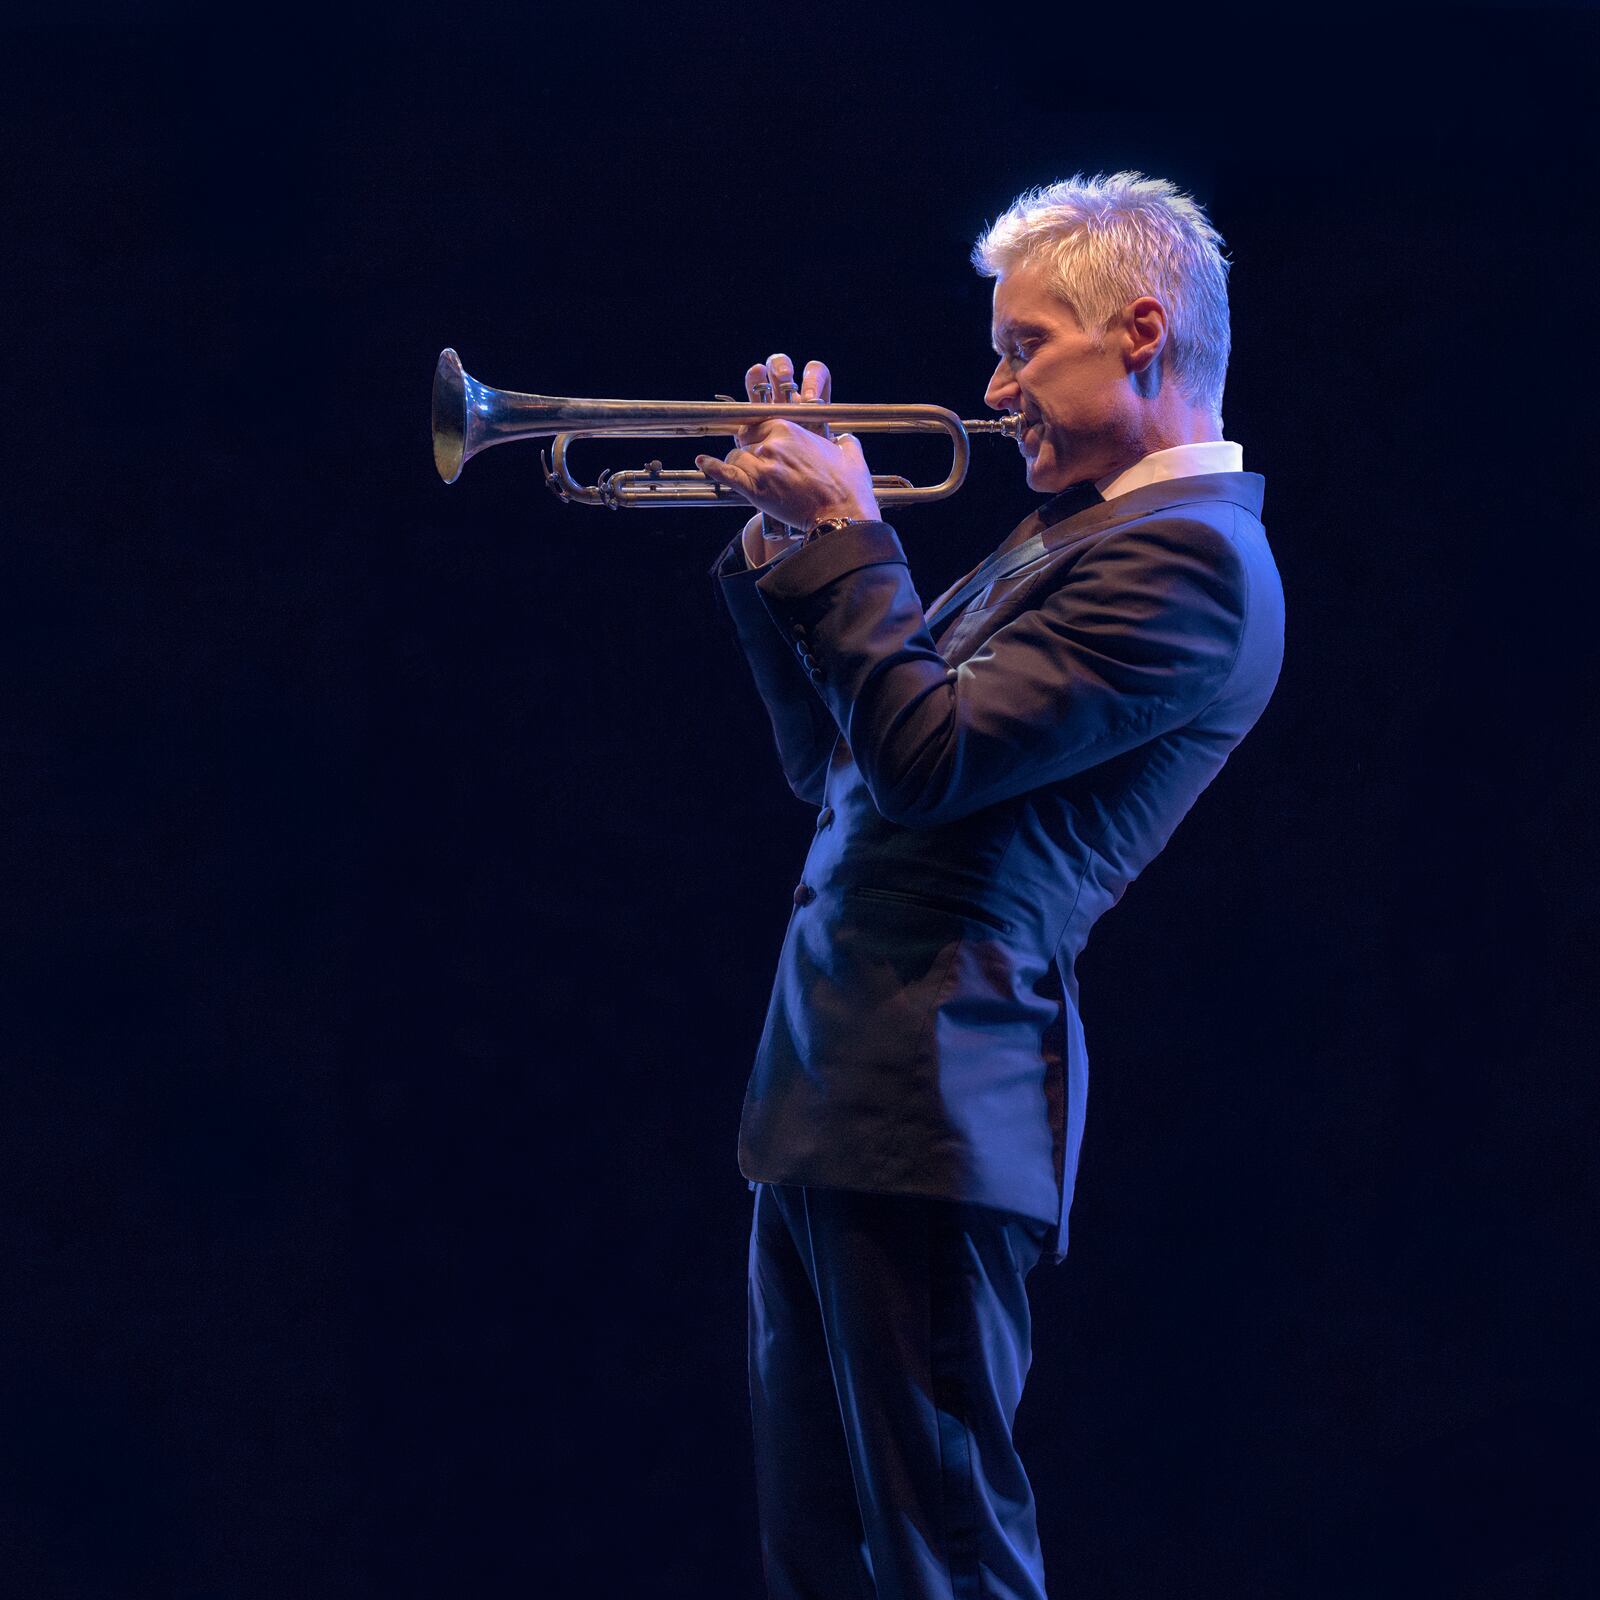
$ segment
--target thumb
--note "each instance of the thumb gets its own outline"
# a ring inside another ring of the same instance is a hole
[[[835,442],[839,448],[858,460],[863,459],[862,448],[856,436],[849,433],[840,433],[833,436]]]

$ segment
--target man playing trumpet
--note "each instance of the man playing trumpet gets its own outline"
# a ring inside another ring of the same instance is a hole
[[[1088,1081],[1074,964],[1092,926],[1157,852],[1267,704],[1282,660],[1282,590],[1260,520],[1263,484],[1223,435],[1220,408],[1230,341],[1222,241],[1197,205],[1168,183],[1127,172],[1028,192],[979,239],[973,261],[994,283],[989,406],[1019,413],[1028,484],[1050,497],[958,585],[925,611],[856,441],[778,419],[747,429],[729,456],[697,465],[760,509],[714,569],[771,721],[787,781],[818,813],[744,1107],[739,1161],[756,1194],[750,1252],[750,1378],[764,1563],[773,1600],[912,1600],[1045,1594],[1032,1495],[1011,1431],[1031,1353],[1025,1276],[1046,1252],[1062,1259]],[[792,397],[794,364],[777,354],[746,374],[750,399]],[[829,370],[811,360],[798,380],[801,400],[829,401]]]

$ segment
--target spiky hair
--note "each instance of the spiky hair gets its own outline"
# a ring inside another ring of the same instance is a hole
[[[1230,344],[1226,259],[1222,239],[1196,201],[1167,181],[1127,171],[1087,178],[1080,175],[1026,191],[979,238],[972,251],[973,265],[985,276],[999,278],[1024,263],[1039,263],[1051,290],[1071,308],[1085,331],[1100,336],[1128,303],[1145,294],[1160,300],[1168,316],[1168,341],[1163,357],[1167,374],[1184,396],[1219,420]]]

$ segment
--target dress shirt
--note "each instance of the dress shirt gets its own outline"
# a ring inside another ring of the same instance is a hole
[[[1243,471],[1242,447],[1232,441],[1214,440],[1186,444],[1151,452],[1123,471],[1096,482],[1096,487],[1103,499],[1109,500],[1154,482],[1198,475]]]

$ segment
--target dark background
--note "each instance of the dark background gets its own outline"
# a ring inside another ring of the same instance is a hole
[[[1236,257],[1227,428],[1258,472],[1290,606],[1285,674],[1268,714],[1080,963],[1094,1082],[1069,1262],[1035,1273],[1036,1364],[1018,1428],[1037,1488],[1053,1593],[1101,1597],[1560,1597],[1592,1592],[1595,1133],[1591,608],[1593,16],[1477,8],[1254,25],[1082,10],[780,15],[589,6],[559,15],[436,15],[427,27],[29,26],[1,34],[5,187],[5,980],[1,1592],[31,1599],[760,1593],[743,1370],[745,1187],[733,1162],[738,1106],[810,821],[779,777],[762,712],[704,573],[738,518],[562,509],[542,493],[534,448],[498,450],[443,489],[428,457],[427,380],[446,343],[487,383],[559,394],[687,398],[729,389],[771,349],[830,361],[839,397],[982,407],[989,286],[966,265],[972,237],[1027,184],[1125,166],[1175,178],[1207,205]],[[925,597],[966,571],[1032,503],[1010,446],[980,441],[962,494],[898,520]],[[933,463],[874,443],[878,469]]]

